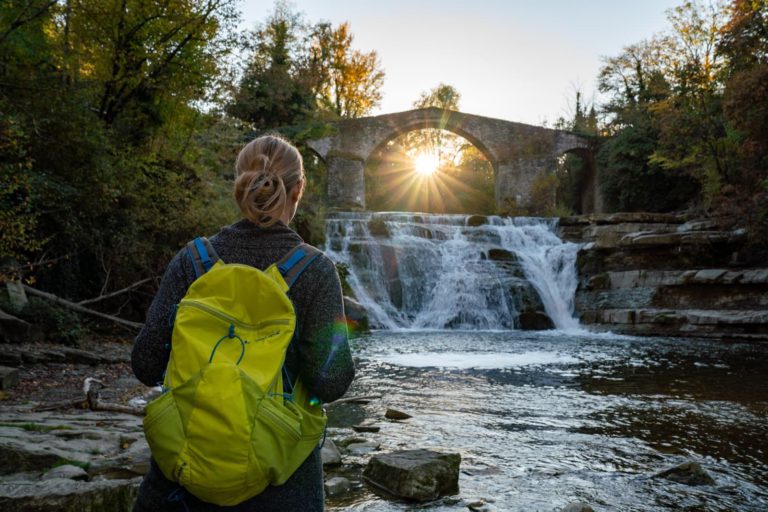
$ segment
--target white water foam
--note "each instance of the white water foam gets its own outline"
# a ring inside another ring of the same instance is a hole
[[[379,358],[381,361],[399,366],[420,368],[429,367],[451,369],[501,369],[532,366],[543,366],[573,364],[579,363],[580,360],[568,355],[554,352],[531,351],[522,353],[477,353],[455,352],[433,352],[389,355]]]

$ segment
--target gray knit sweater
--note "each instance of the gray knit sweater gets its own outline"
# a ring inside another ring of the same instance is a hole
[[[340,283],[334,264],[322,254],[310,264],[288,292],[297,312],[297,336],[289,346],[285,364],[290,375],[299,376],[312,393],[326,403],[342,396],[352,381],[354,368],[344,328],[344,336],[337,336],[344,317]],[[319,450],[315,450],[287,482],[281,486],[268,488],[261,494],[235,507],[218,507],[204,503],[189,495],[184,496],[184,504],[166,501],[179,486],[165,479],[154,463],[142,483],[134,511],[165,510],[184,510],[184,505],[190,510],[285,511],[289,510],[318,511],[324,510],[322,467]],[[142,383],[153,386],[161,382],[170,355],[165,347],[170,340],[172,329],[169,318],[173,305],[178,304],[195,278],[194,269],[184,249],[170,261],[147,315],[145,326],[136,338],[132,354],[133,372]],[[210,238],[212,245],[224,262],[245,264],[264,269],[282,257],[303,240],[282,222],[268,228],[260,228],[246,220],[241,220]]]

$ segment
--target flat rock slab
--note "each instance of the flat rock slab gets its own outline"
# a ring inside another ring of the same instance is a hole
[[[459,453],[442,453],[429,450],[420,449],[416,450],[399,451],[387,454],[373,456],[363,472],[363,477],[370,483],[398,497],[419,501],[430,501],[443,496],[457,494],[459,490],[458,482],[461,457]]]
[[[0,510],[6,511],[24,512],[131,512],[141,480],[141,476],[127,480],[104,480],[85,482],[62,478],[34,481],[5,482],[0,487]]]

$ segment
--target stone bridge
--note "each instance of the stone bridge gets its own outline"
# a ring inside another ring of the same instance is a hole
[[[335,134],[325,138],[309,141],[308,145],[323,159],[327,166],[329,206],[341,209],[365,209],[364,170],[368,159],[396,137],[412,131],[429,128],[443,129],[465,138],[479,149],[493,166],[495,177],[495,198],[497,207],[503,209],[512,205],[525,208],[531,205],[531,193],[534,180],[542,174],[552,172],[556,167],[558,158],[567,152],[577,152],[593,161],[590,140],[573,133],[431,107],[403,112],[370,117],[342,120],[335,123]],[[582,210],[595,211],[597,205],[596,182],[593,170],[583,189]]]

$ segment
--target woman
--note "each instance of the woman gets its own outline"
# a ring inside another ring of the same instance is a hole
[[[297,149],[279,137],[265,136],[253,140],[242,149],[237,158],[234,197],[245,218],[221,231],[209,240],[223,262],[245,264],[265,269],[303,241],[288,225],[294,216],[305,185],[302,158]],[[298,375],[314,396],[325,402],[333,401],[344,394],[355,373],[347,340],[340,283],[334,264],[322,254],[309,265],[288,292],[297,313],[297,334],[289,346],[285,364],[290,375]],[[324,511],[322,464],[318,447],[284,485],[269,487],[262,493],[234,507],[220,507],[203,502],[180,489],[177,483],[167,480],[153,461],[141,485],[134,511],[166,510],[309,511]],[[178,304],[195,278],[195,269],[183,249],[171,260],[148,312],[145,325],[136,339],[132,354],[133,372],[146,385],[154,386],[161,382],[169,357],[166,345],[171,338],[172,328],[169,318],[173,305]]]

